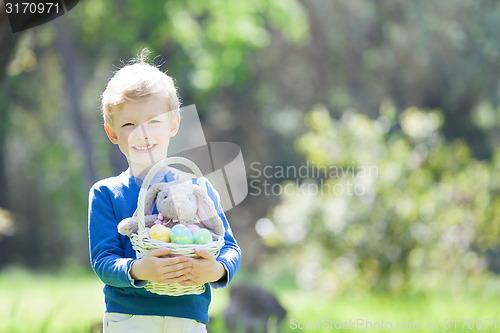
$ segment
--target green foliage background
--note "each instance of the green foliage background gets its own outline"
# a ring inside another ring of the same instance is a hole
[[[283,184],[283,188],[291,187],[282,192],[283,202],[272,210],[269,220],[260,220],[261,233],[268,243],[286,253],[292,252],[296,261],[292,270],[304,286],[315,286],[334,295],[351,287],[372,290],[417,292],[436,288],[451,276],[454,282],[459,284],[468,278],[483,276],[491,267],[485,254],[497,248],[499,232],[499,206],[498,196],[500,185],[495,176],[499,168],[500,150],[495,150],[490,161],[478,161],[472,157],[470,149],[461,138],[447,143],[440,132],[443,119],[440,111],[408,108],[395,117],[394,106],[385,102],[377,119],[371,119],[361,113],[347,112],[338,120],[332,119],[326,109],[318,107],[307,114],[306,123],[310,130],[296,140],[296,148],[315,164],[308,167],[309,180],[301,183]],[[276,256],[273,266],[279,265],[280,256]]]

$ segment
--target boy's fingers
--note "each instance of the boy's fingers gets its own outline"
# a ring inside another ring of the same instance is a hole
[[[179,276],[191,270],[193,265],[186,257],[176,257],[174,258],[162,258],[160,263],[161,269],[162,274],[170,274],[173,276]]]
[[[188,258],[184,256],[178,256],[174,257],[168,256],[169,257],[161,258],[164,266],[173,266],[177,264],[183,264],[189,262]]]
[[[149,252],[148,255],[152,256],[159,257],[167,255],[171,252],[171,249],[169,248],[157,248],[159,249],[154,249]]]
[[[183,279],[185,279],[185,274],[186,275],[190,273],[191,269],[191,267],[187,267],[189,268],[185,268],[173,271],[169,271],[162,274],[162,277],[165,279],[174,279],[182,277],[184,277]]]
[[[187,276],[188,276],[190,271],[191,271],[191,267],[183,269],[176,271],[172,271],[164,273],[161,278],[162,282],[160,283],[179,283],[188,279]]]
[[[201,258],[208,259],[212,259],[213,257],[213,255],[211,253],[204,249],[195,249],[195,253]]]
[[[168,267],[172,270],[176,270],[192,266],[192,263],[187,259],[189,258],[182,256],[184,257],[170,257],[162,259],[162,264],[164,267]]]
[[[191,286],[197,284],[194,281],[190,280],[182,280],[184,281],[180,281],[179,284],[183,286]]]

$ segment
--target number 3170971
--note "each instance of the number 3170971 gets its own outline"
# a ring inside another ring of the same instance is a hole
[[[6,2],[5,5],[7,14],[40,14],[59,13],[59,3],[48,2],[44,3],[26,2],[18,3]]]

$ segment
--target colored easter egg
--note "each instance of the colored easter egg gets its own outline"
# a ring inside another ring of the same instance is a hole
[[[170,237],[172,242],[179,244],[191,244],[193,241],[193,237],[190,230],[185,226],[180,224],[178,225],[177,225],[172,228]]]
[[[160,224],[156,224],[151,227],[149,234],[150,238],[162,241],[167,243],[170,242],[171,230],[171,229],[167,227]]]
[[[193,234],[193,239],[194,243],[199,244],[205,244],[212,241],[212,236],[209,230],[205,229],[200,229]]]
[[[191,225],[187,225],[187,227],[190,231],[192,235],[193,234],[197,231],[201,229],[200,228],[198,225],[194,224],[189,224]]]

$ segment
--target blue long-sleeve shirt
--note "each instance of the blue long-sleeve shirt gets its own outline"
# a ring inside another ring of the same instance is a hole
[[[97,275],[105,284],[104,288],[106,312],[113,312],[137,315],[147,315],[170,316],[193,319],[203,323],[208,323],[208,309],[211,299],[210,285],[216,288],[226,286],[231,280],[239,268],[241,256],[241,252],[222,209],[219,196],[207,180],[207,194],[212,199],[225,227],[224,244],[217,259],[225,267],[227,275],[223,280],[205,285],[206,289],[204,293],[199,295],[167,296],[149,292],[143,288],[144,284],[137,284],[131,279],[129,274],[131,265],[136,258],[136,253],[133,249],[129,238],[118,233],[117,226],[120,221],[133,215],[137,207],[137,200],[140,189],[141,180],[125,172],[117,176],[98,181],[89,191],[89,212],[88,216],[90,253],[91,265]],[[171,170],[164,174],[163,181],[170,182],[177,178],[175,173]]]

